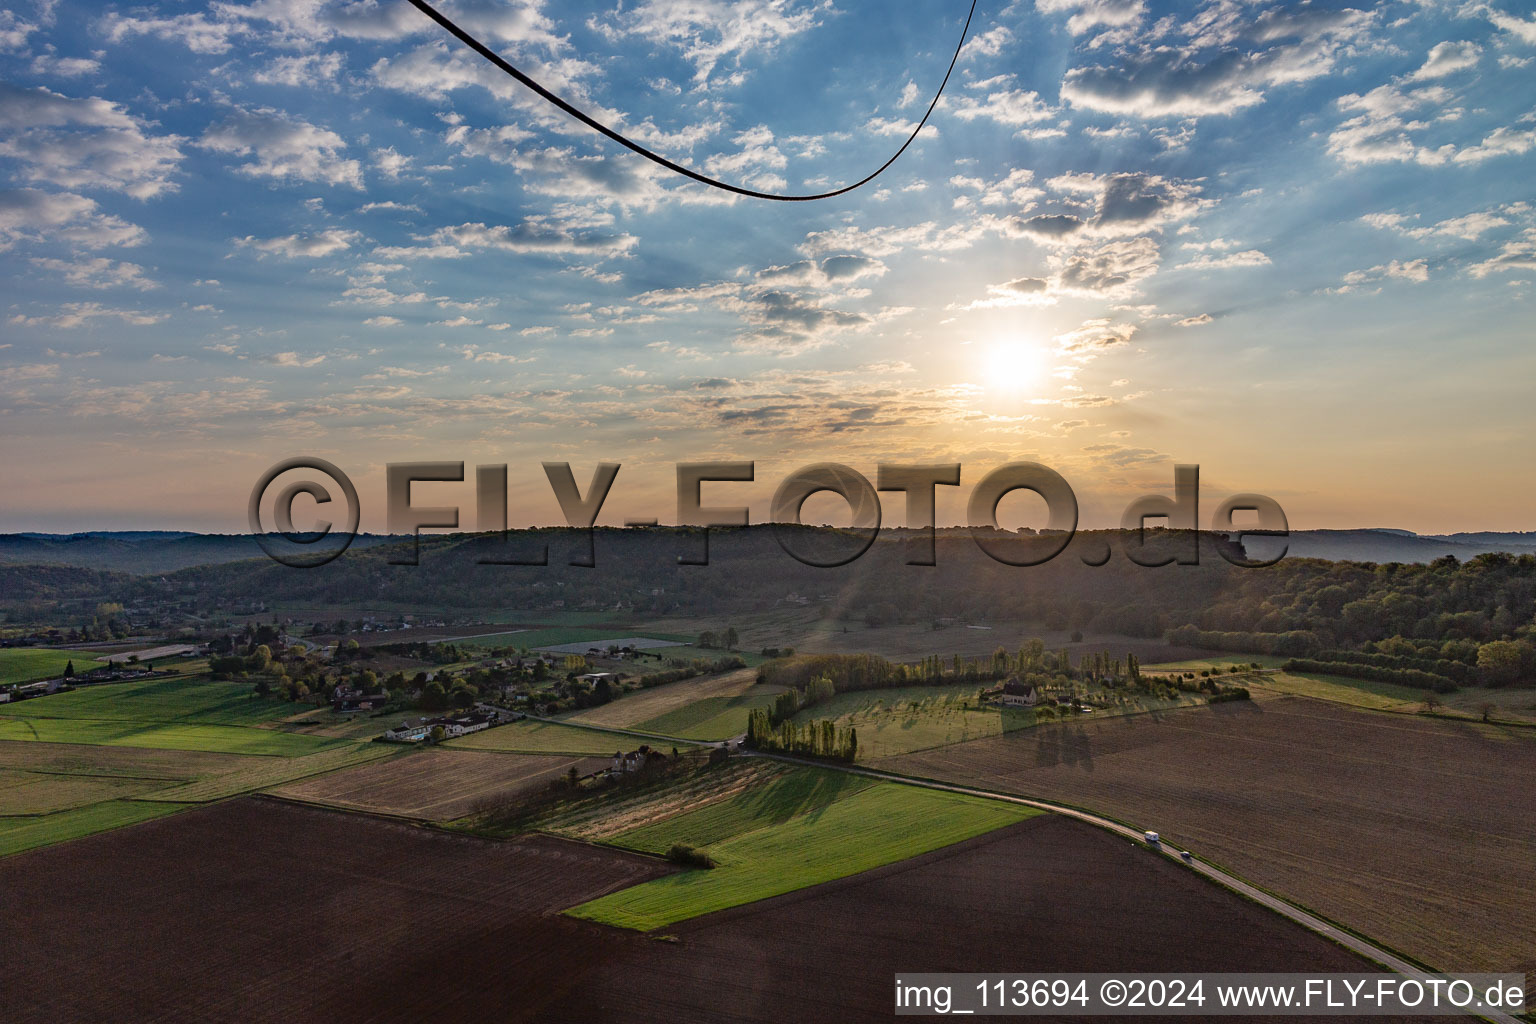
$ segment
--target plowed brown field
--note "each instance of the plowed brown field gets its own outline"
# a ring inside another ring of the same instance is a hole
[[[1517,971],[1536,977],[1536,779],[1536,735],[1532,731],[1362,711],[1300,697],[1052,726],[880,760],[875,767],[1069,803],[1152,829],[1259,884],[1443,970]]]

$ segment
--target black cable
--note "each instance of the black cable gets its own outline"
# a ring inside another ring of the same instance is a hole
[[[915,140],[934,110],[952,73],[964,44],[976,6],[973,0],[954,55],[942,82],[921,121],[900,148],[881,166],[859,181],[828,192],[803,195],[784,195],[753,190],[715,179],[678,164],[633,141],[596,120],[539,84],[438,11],[425,0],[408,0],[411,4],[496,67],[569,115],[634,152],[670,170],[707,185],[747,197],[778,201],[797,202],[825,199],[848,193],[870,182],[894,163]]]

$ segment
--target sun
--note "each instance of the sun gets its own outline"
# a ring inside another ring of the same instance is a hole
[[[985,350],[982,369],[985,376],[982,383],[987,390],[1005,394],[1016,395],[1037,391],[1044,384],[1047,368],[1045,349],[1038,342],[1025,338],[1007,338],[996,340]]]

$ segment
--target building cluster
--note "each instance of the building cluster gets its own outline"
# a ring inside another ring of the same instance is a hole
[[[419,743],[434,739],[453,739],[488,729],[501,724],[523,718],[523,714],[482,704],[467,712],[454,715],[404,720],[396,727],[385,732],[381,738],[386,741],[400,743]]]

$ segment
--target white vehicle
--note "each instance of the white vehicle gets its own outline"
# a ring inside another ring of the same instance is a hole
[[[1181,851],[1179,855],[1182,860],[1188,863],[1192,863],[1192,854],[1188,851]]]
[[[1148,831],[1144,832],[1144,840],[1150,845],[1158,845],[1160,842],[1160,837],[1158,833],[1154,831]]]

